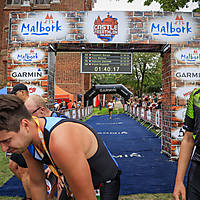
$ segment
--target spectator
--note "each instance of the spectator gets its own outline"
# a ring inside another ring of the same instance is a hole
[[[153,99],[154,103],[157,103],[158,99],[157,94],[155,92],[153,95]]]
[[[155,109],[161,109],[162,107],[162,97],[159,97],[157,102],[157,106],[156,104]]]
[[[142,107],[142,99],[140,98],[139,97],[138,102],[136,106],[137,107]]]
[[[57,112],[58,110],[59,104],[56,102],[54,104],[54,108]]]
[[[73,104],[71,99],[70,99],[67,105],[69,110],[70,109],[72,108],[72,104]]]
[[[78,101],[77,104],[77,108],[80,108],[81,106],[81,101]]]
[[[74,101],[72,105],[72,108],[75,109],[76,107],[76,101]]]
[[[63,103],[62,110],[63,110],[67,109],[67,105],[66,101],[63,101]]]
[[[100,100],[99,109],[100,111],[102,108],[102,104]]]

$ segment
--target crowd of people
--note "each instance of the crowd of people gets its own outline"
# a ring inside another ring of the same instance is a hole
[[[58,111],[68,109],[73,109],[80,108],[82,106],[82,102],[80,101],[73,101],[73,103],[71,99],[70,98],[68,102],[63,100],[59,103],[56,102],[54,105],[55,110]]]
[[[159,93],[159,94],[154,93],[154,94],[150,96],[151,95],[143,95],[143,97],[141,98],[135,97],[131,97],[126,103],[130,106],[138,108],[137,107],[143,108],[146,110],[144,111],[150,110],[152,111],[154,109],[161,109],[162,105],[162,94]]]

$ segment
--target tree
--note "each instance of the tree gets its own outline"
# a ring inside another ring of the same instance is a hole
[[[133,53],[132,64],[133,65],[132,74],[128,75],[121,75],[121,74],[117,76],[116,77],[117,82],[120,83],[124,84],[126,87],[131,88],[134,90],[134,94],[138,96],[139,97],[141,97],[143,93],[147,93],[160,92],[162,86],[161,75],[162,74],[161,67],[161,61],[160,54],[156,53]]]
[[[187,9],[188,5],[188,4],[191,0],[145,0],[144,4],[145,6],[149,6],[152,2],[156,2],[160,4],[161,8],[162,9],[164,10],[162,11],[169,11],[174,12],[179,10],[180,9],[184,8],[186,6]],[[193,12],[200,12],[200,0],[192,0],[193,3],[194,2],[198,2],[198,8],[193,10]],[[130,1],[130,3],[134,1],[135,0],[128,0],[129,3]]]
[[[162,73],[161,68],[161,58],[159,53],[133,53],[132,62],[132,74],[125,75],[123,74],[92,74],[92,85],[99,84],[115,84],[117,83],[122,84],[129,88],[129,89],[134,90],[134,94],[140,97],[141,97],[143,93],[149,93],[160,92],[162,85],[162,81],[161,77]]]
[[[115,84],[116,82],[116,80],[115,75],[111,74],[102,74],[94,73],[96,74],[92,74],[91,79],[91,81],[92,85],[101,84]]]

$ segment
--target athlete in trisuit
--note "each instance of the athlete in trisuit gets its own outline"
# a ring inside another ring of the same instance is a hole
[[[40,95],[34,94],[30,96],[29,97],[25,102],[25,105],[27,109],[33,116],[40,117],[55,117],[68,118],[68,117],[58,112],[54,111],[52,111],[47,107],[46,102]],[[51,168],[46,168],[45,171],[47,174],[47,181],[49,181],[48,178],[50,178],[53,180],[48,183],[51,184],[51,187],[49,187],[49,192],[48,190],[49,195],[48,196],[48,200],[53,199],[54,199],[55,194],[56,190],[56,188],[55,186],[57,182],[57,199],[60,200],[66,200],[68,199],[65,188],[63,184],[64,178],[63,180],[63,176],[60,176],[61,180],[55,177],[57,176],[53,175],[51,170],[49,169]],[[54,181],[55,180],[57,181]]]
[[[96,200],[94,188],[100,188],[100,192],[101,200],[117,200],[119,195],[120,183],[120,174],[118,165],[115,161],[99,136],[95,131],[86,124],[77,120],[48,117],[36,119],[33,119],[31,115],[27,110],[22,100],[15,96],[11,95],[0,95],[0,144],[2,151],[21,153],[23,154],[27,162],[30,173],[31,192],[33,200],[47,200],[46,188],[44,180],[45,177],[42,162],[54,166],[53,169],[59,168],[63,173],[76,200]]]

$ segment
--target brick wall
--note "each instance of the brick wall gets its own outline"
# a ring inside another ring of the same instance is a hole
[[[57,67],[56,68],[56,81],[57,85],[67,91],[68,91],[74,95],[74,96],[76,100],[77,94],[83,94],[85,93],[84,83],[84,79],[86,79],[88,83],[90,79],[90,75],[88,78],[86,75],[80,73],[81,60],[81,56],[80,53],[58,53],[56,57],[56,63]],[[86,87],[87,85],[86,89],[88,89],[89,85],[87,84],[85,84]]]
[[[5,6],[5,2],[3,1],[0,2],[0,19],[1,17],[0,26],[0,47],[1,51],[0,56],[0,82],[2,83],[2,87],[5,86],[7,79],[7,61],[8,59],[10,63],[11,62],[7,56],[8,43],[9,23],[9,12],[22,11],[28,12],[33,11],[43,11],[47,10],[56,11],[71,11],[69,10],[78,11],[89,10],[91,9],[92,1],[87,1],[73,0],[75,1],[67,0],[61,0],[59,4],[51,4],[48,6],[33,6],[29,7]],[[80,75],[75,77],[78,79],[76,81],[74,76],[73,79],[73,83],[75,83],[75,87],[69,87],[69,84],[65,78],[61,82],[59,78],[56,80],[59,86],[68,91],[76,96],[77,94],[82,93],[82,95],[85,91],[84,88],[89,89],[91,76],[86,75],[86,76],[78,74]],[[28,47],[26,46],[33,47],[37,47],[38,45],[34,43],[24,43],[20,45],[16,45],[16,47]],[[8,81],[7,86],[11,87],[15,84],[17,84],[17,82],[12,82]],[[60,67],[63,67],[57,64],[57,66],[56,70],[58,69],[57,73],[55,73],[59,76]],[[71,73],[69,69],[64,70],[69,72],[69,74],[75,74],[74,70],[73,68]],[[67,61],[69,62],[67,66],[70,66],[73,61]],[[84,79],[89,79],[87,80],[86,81],[86,86],[84,86]],[[43,83],[43,87],[47,87],[45,83]],[[76,59],[80,61],[80,57]],[[11,50],[14,45],[11,45]],[[8,73],[11,68],[9,67]],[[17,27],[13,27],[13,31],[15,28]],[[10,80],[9,77],[8,80]],[[80,62],[79,65],[80,67]]]
[[[163,128],[162,140],[163,142],[162,147],[162,151],[168,154],[169,155],[171,155],[171,113],[171,109],[172,99],[173,99],[171,95],[171,86],[172,82],[171,77],[171,51],[168,52],[163,54],[162,59],[162,87],[163,97],[164,101],[162,101],[163,114],[162,115],[163,125],[162,130]]]

